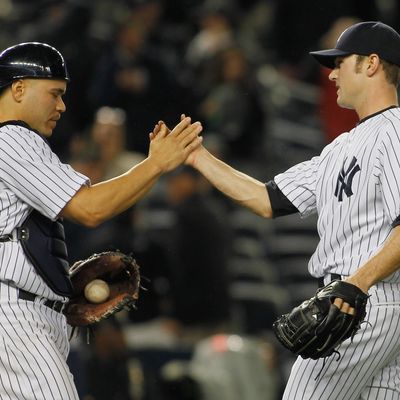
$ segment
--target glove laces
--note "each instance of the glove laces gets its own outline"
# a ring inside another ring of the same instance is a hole
[[[341,353],[337,350],[333,350],[333,353],[323,358],[323,362],[322,366],[320,370],[314,379],[315,381],[319,379],[324,369],[327,362],[327,358],[328,358],[333,354],[333,355],[337,355],[337,359],[334,361],[338,362],[339,361],[341,357]]]

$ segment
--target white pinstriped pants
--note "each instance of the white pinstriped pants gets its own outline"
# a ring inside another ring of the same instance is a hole
[[[349,340],[343,343],[339,349],[341,356],[339,360],[333,355],[326,359],[326,363],[323,367],[323,360],[305,360],[299,357],[294,364],[284,393],[283,400],[400,400],[400,291],[398,285],[378,284],[378,289],[372,291],[368,309],[367,319],[368,323],[363,323],[360,330],[354,338],[353,343]],[[384,291],[385,287],[391,289]]]
[[[34,302],[17,299],[17,289],[0,281],[0,400],[78,400],[79,398],[74,384],[73,377],[69,370],[66,360],[69,350],[68,332],[65,317],[61,314],[41,304],[39,299]]]

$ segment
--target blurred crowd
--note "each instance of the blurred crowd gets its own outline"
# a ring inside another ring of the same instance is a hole
[[[51,139],[52,148],[66,162],[89,177],[93,183],[119,175],[146,157],[150,132],[159,119],[174,127],[183,113],[203,122],[205,146],[221,158],[264,181],[271,179],[276,172],[318,153],[325,144],[355,125],[357,119],[354,111],[338,109],[334,86],[329,84],[328,71],[318,66],[308,55],[309,51],[333,46],[342,29],[360,20],[380,20],[400,31],[400,7],[396,0],[308,0],[95,0],[0,0],[1,49],[23,41],[42,41],[57,47],[66,58],[71,79],[65,99],[67,109]],[[307,261],[317,241],[314,221],[301,221],[295,218],[266,222],[231,203],[220,195],[195,171],[183,166],[162,179],[146,199],[132,209],[93,230],[65,222],[71,262],[101,251],[115,249],[133,253],[142,268],[143,288],[137,310],[121,312],[118,317],[101,324],[90,334],[90,343],[86,344],[86,332],[81,332],[72,340],[70,362],[82,400],[212,400],[217,399],[278,400],[293,358],[280,348],[270,331],[274,318],[312,293],[317,286],[307,274]]]

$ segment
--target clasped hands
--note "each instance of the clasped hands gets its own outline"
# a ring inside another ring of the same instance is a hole
[[[191,118],[181,114],[181,121],[171,130],[163,121],[159,121],[155,126],[152,132],[149,133],[150,143],[149,156],[163,173],[170,171],[178,166],[187,160],[190,154],[200,147],[203,138],[199,135],[203,129],[201,123],[197,121],[192,124]]]

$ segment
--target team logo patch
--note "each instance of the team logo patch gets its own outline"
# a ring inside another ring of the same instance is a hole
[[[343,164],[342,168],[338,175],[336,187],[334,195],[337,197],[339,202],[343,201],[343,193],[345,193],[347,197],[353,196],[352,185],[353,179],[356,173],[360,171],[361,169],[357,162],[356,157],[353,157],[347,169],[345,170],[346,159]]]

